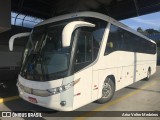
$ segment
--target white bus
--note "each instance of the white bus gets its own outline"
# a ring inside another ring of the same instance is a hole
[[[91,12],[79,12],[77,13],[69,14],[56,17],[44,21],[34,27],[31,33],[23,33],[15,35],[10,39],[9,44],[10,50],[13,50],[14,39],[19,37],[30,36],[25,48],[22,60],[22,65],[17,84],[20,97],[25,100],[37,105],[61,111],[71,111],[83,106],[94,101],[101,103],[105,103],[113,98],[114,92],[144,78],[149,79],[150,75],[153,75],[156,71],[156,61],[157,57],[156,48],[156,43],[153,41],[108,16],[99,13]]]

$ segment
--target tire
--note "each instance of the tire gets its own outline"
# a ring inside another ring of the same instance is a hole
[[[115,90],[115,85],[112,79],[108,77],[107,79],[106,77],[106,81],[105,79],[102,90],[102,97],[98,100],[96,101],[101,104],[102,104],[107,102],[111,100],[114,94]]]
[[[150,79],[151,73],[151,69],[149,67],[147,74],[146,81],[149,81]]]

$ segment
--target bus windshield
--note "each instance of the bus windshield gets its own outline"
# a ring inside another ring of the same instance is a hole
[[[101,43],[105,29],[107,25],[107,22],[99,19],[86,17],[78,17],[76,18],[68,19],[51,23],[46,24],[44,25],[38,26],[33,29],[25,48],[23,56],[21,70],[20,75],[24,78],[28,80],[37,81],[46,81],[64,78],[85,67],[93,62],[97,58]],[[62,44],[62,35],[64,28],[70,23],[75,21],[82,21],[90,23],[95,25],[95,27],[82,26],[74,30],[72,34],[71,35],[70,46],[65,48]],[[74,66],[79,64],[79,67]]]
[[[65,74],[67,70],[69,65],[70,55],[71,50],[70,49],[71,45],[70,47],[63,48],[62,45],[62,33],[63,29],[67,23],[59,23],[61,24],[51,25],[46,25],[34,28],[31,34],[25,49],[22,62],[21,75],[27,79],[34,80],[48,80],[52,75],[56,76],[58,75],[60,79],[63,73],[64,74]]]

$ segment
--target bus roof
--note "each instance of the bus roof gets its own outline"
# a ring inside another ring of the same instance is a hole
[[[99,13],[95,12],[91,12],[85,11],[87,12],[77,12],[63,15],[51,18],[40,23],[35,26],[35,27],[47,24],[54,22],[55,22],[67,19],[79,17],[91,17],[100,19],[118,26],[119,27],[124,29],[139,36],[152,42],[152,43],[156,43],[154,41],[145,36],[138,32],[134,30],[122,23],[106,15]]]

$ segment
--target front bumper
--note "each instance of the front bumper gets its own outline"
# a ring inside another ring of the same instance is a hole
[[[27,101],[33,104],[41,106],[47,108],[56,110],[61,111],[71,111],[73,110],[72,106],[62,106],[61,103],[61,95],[59,94],[54,95],[46,97],[42,97],[33,95],[34,94],[29,94],[25,92],[17,85],[19,93],[19,96],[26,101]],[[34,98],[38,101],[35,103],[29,101],[29,97]]]

